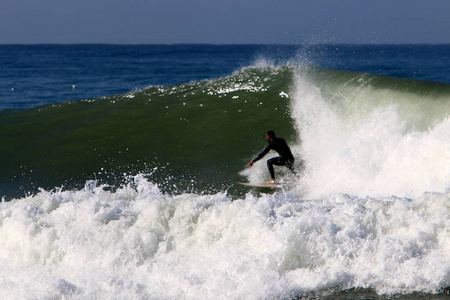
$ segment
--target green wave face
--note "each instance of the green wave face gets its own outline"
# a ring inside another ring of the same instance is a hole
[[[292,70],[287,67],[275,68],[248,68],[231,76],[215,80],[190,83],[171,87],[152,87],[136,93],[66,103],[14,112],[3,111],[0,115],[0,137],[3,145],[0,150],[0,193],[5,194],[18,190],[31,191],[38,187],[49,188],[63,185],[69,188],[82,186],[87,179],[94,179],[111,184],[118,184],[127,174],[148,173],[150,180],[159,184],[163,189],[172,191],[201,190],[220,190],[239,179],[238,173],[253,156],[265,146],[265,131],[275,130],[292,139],[295,135],[289,113],[287,93],[292,80]]]
[[[450,106],[450,85],[445,84],[323,69],[310,66],[249,67],[228,77],[167,87],[152,87],[136,93],[71,102],[18,111],[4,111],[0,113],[0,165],[0,195],[34,190],[40,186],[47,189],[62,185],[68,188],[79,188],[89,179],[118,186],[130,175],[144,173],[164,191],[204,193],[237,189],[232,183],[241,180],[239,175],[249,161],[266,146],[265,131],[273,130],[290,144],[296,157],[297,169],[303,172],[302,184],[312,197],[320,196],[322,191],[352,193],[366,195],[379,190],[403,192],[412,188],[441,191],[446,181],[445,169],[449,163],[444,156],[427,158],[428,148],[438,155],[447,147],[446,136]],[[262,163],[253,174],[244,174],[251,179],[264,180],[267,171]],[[423,170],[417,178],[404,176],[416,169]],[[388,185],[399,177],[404,180],[401,187]],[[421,186],[427,179],[431,184]]]

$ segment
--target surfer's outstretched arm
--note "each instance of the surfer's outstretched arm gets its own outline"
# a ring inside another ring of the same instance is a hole
[[[255,162],[259,160],[265,156],[271,149],[271,146],[270,145],[266,147],[257,157],[250,161],[247,165],[248,168],[252,167],[254,163]]]
[[[271,145],[270,145],[266,147],[257,157],[252,160],[253,163],[259,160],[265,156],[271,149]]]

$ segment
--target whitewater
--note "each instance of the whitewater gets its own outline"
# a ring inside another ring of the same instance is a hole
[[[35,196],[2,204],[0,217],[2,245],[0,255],[0,294],[3,299],[101,299],[181,299],[215,298],[222,299],[253,299],[288,298],[314,291],[355,288],[374,288],[380,294],[410,293],[417,291],[431,293],[442,292],[442,288],[449,285],[449,193],[427,193],[414,199],[393,197],[381,198],[368,197],[361,199],[342,194],[338,194],[314,201],[301,200],[291,193],[264,194],[258,197],[249,194],[243,199],[233,200],[225,194],[207,195],[184,194],[176,196],[162,195],[156,186],[138,175],[135,188],[125,187],[114,193],[104,191],[101,186],[75,191],[41,192]]]
[[[426,192],[446,193],[450,187],[450,96],[446,94],[438,95],[421,90],[412,92],[404,88],[409,82],[403,83],[403,88],[396,83],[377,88],[377,84],[385,78],[365,78],[365,75],[355,74],[343,78],[334,84],[323,85],[324,80],[309,80],[303,69],[295,75],[294,101],[290,105],[296,127],[302,140],[301,145],[297,147],[297,153],[304,161],[306,170],[303,180],[308,198],[319,198],[336,193],[346,193],[360,197],[372,196],[383,197],[393,196],[408,197],[417,197]]]
[[[288,190],[249,192],[242,196],[231,195],[226,191],[212,193],[164,192],[151,176],[143,174],[129,177],[128,183],[112,191],[108,185],[87,178],[86,186],[80,189],[59,187],[0,204],[0,299],[288,299],[298,297],[325,297],[336,292],[352,289],[370,289],[381,295],[420,293],[432,294],[447,293],[450,283],[450,107],[448,94],[437,95],[399,89],[395,80],[350,73],[340,74],[332,85],[333,71],[325,71],[326,81],[321,70],[301,65],[293,71],[291,90],[276,91],[277,101],[286,101],[296,137],[290,140],[301,174],[296,187]],[[263,163],[240,172],[250,180],[264,180],[267,172]],[[376,84],[385,79],[394,86]],[[255,153],[248,152],[248,160]]]

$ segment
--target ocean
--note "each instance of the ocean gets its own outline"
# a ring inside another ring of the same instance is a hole
[[[0,299],[449,299],[450,286],[450,45],[0,45]],[[266,147],[265,133],[270,129],[287,140],[295,157],[296,177],[282,167],[275,168],[277,180],[295,183],[283,189],[248,188],[237,182],[265,182],[269,177],[265,161],[277,153],[270,153],[250,169],[245,165]]]

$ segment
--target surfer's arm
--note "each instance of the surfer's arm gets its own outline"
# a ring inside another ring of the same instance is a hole
[[[254,163],[255,162],[259,160],[265,156],[271,149],[271,145],[270,145],[266,147],[256,158],[251,161],[252,162]]]

